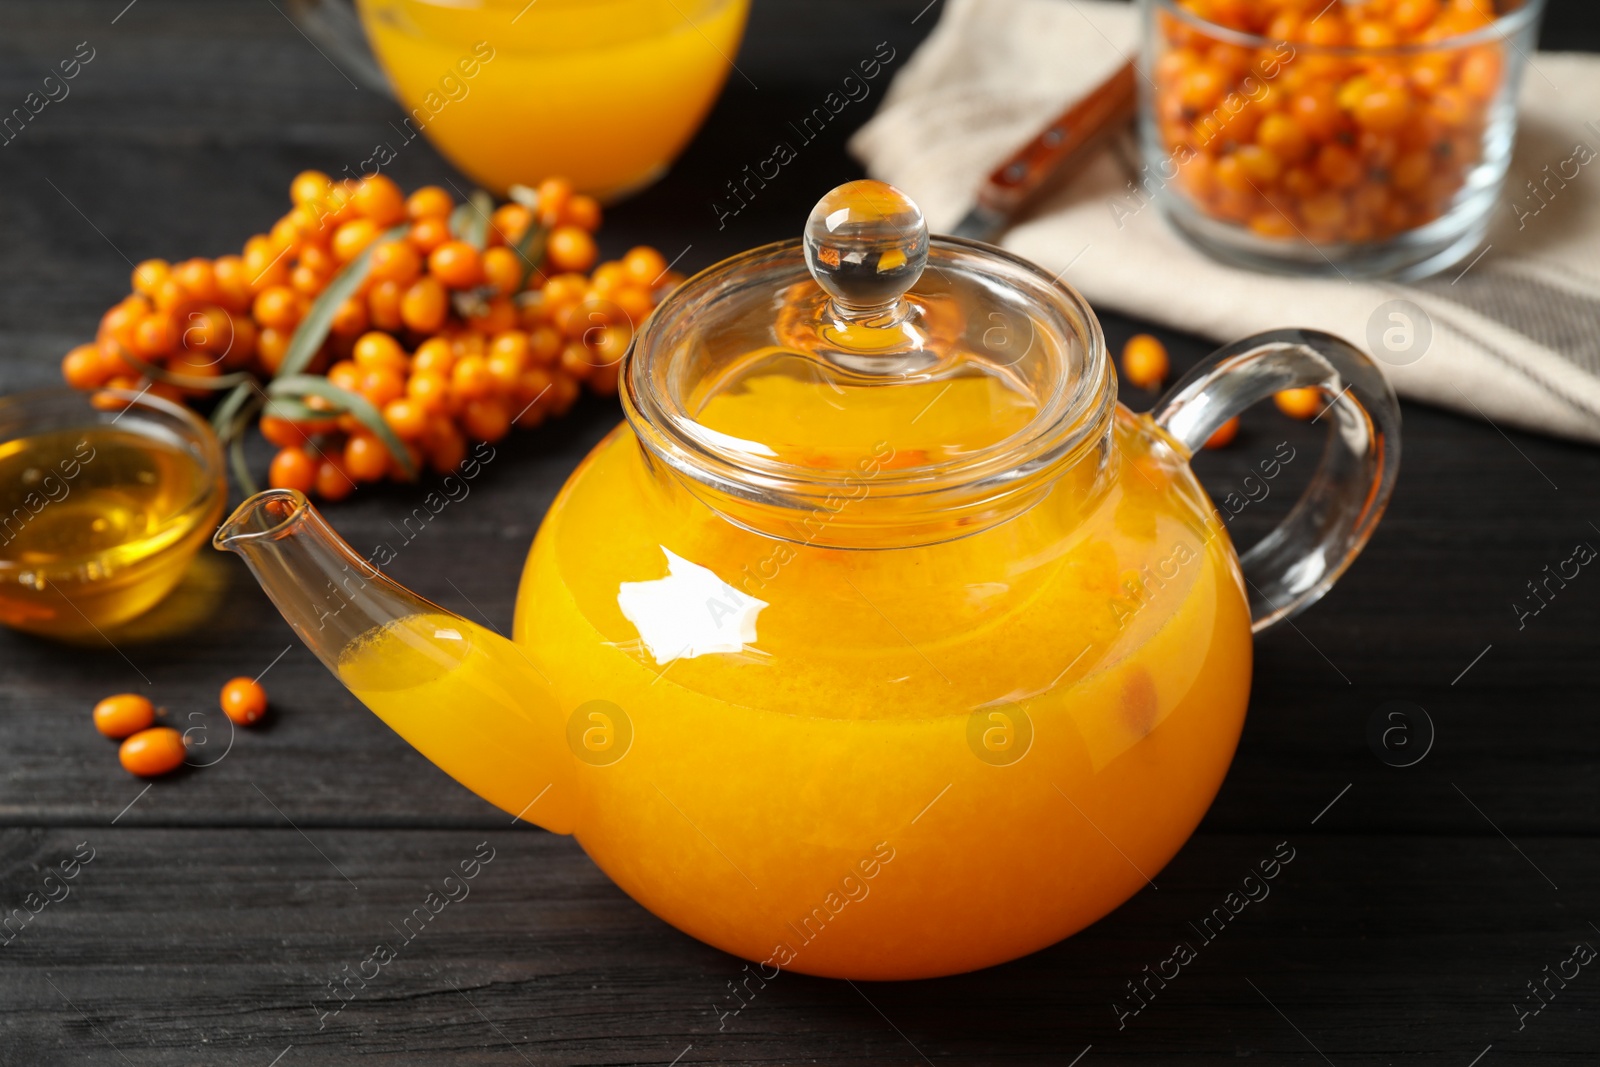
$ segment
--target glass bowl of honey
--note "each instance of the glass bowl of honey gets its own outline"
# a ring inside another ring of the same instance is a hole
[[[147,393],[109,389],[86,393],[69,389],[53,389],[0,397],[0,624],[61,639],[93,638],[151,609],[178,583],[194,554],[218,522],[227,496],[222,451],[209,426],[183,407]]]
[[[1516,131],[1516,96],[1545,0],[1260,0],[1142,0],[1146,20],[1144,66],[1149,77],[1142,108],[1143,182],[1153,188],[1170,222],[1190,241],[1222,261],[1277,273],[1318,276],[1415,278],[1438,272],[1468,256],[1481,243],[1505,180]]]

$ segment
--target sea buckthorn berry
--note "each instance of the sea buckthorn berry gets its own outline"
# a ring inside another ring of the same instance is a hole
[[[630,250],[622,261],[624,269],[631,280],[638,286],[647,287],[656,284],[669,267],[662,254],[653,248],[641,246]]]
[[[533,363],[546,366],[552,365],[557,361],[563,342],[559,333],[549,324],[538,324],[528,331],[529,358]]]
[[[484,279],[479,253],[472,245],[460,240],[451,240],[443,243],[428,254],[428,272],[446,287],[453,289],[466,289],[478,284]]]
[[[631,285],[619,289],[612,298],[612,302],[619,310],[631,327],[638,328],[653,309],[656,302],[650,291],[640,287]]]
[[[1371,86],[1356,100],[1352,109],[1353,116],[1362,129],[1387,133],[1397,130],[1405,124],[1411,113],[1412,102],[1404,89],[1386,86]]]
[[[406,288],[398,283],[390,280],[384,280],[373,283],[366,297],[369,323],[374,328],[394,332],[404,329],[405,325],[401,312],[402,299]]]
[[[1347,209],[1344,199],[1336,192],[1329,191],[1310,196],[1300,203],[1300,216],[1310,226],[1329,235],[1337,231],[1344,223],[1347,217]]]
[[[172,312],[178,312],[190,299],[186,290],[174,278],[170,277],[159,285],[152,299],[157,310]]]
[[[1240,426],[1240,418],[1236,416],[1224,423],[1208,438],[1203,447],[1209,449],[1220,449],[1226,447],[1236,439]]]
[[[447,218],[430,216],[416,220],[408,231],[407,239],[420,253],[427,254],[451,239]]]
[[[258,427],[262,435],[268,442],[281,448],[300,447],[309,443],[306,435],[294,421],[278,416],[266,415],[259,420]]]
[[[178,331],[173,317],[165,311],[156,311],[144,318],[135,328],[132,349],[135,354],[147,360],[155,359],[168,354],[177,347]]]
[[[260,326],[283,330],[293,330],[298,324],[304,313],[302,298],[296,291],[286,286],[274,286],[261,292],[256,296],[252,310],[254,318]]]
[[[237,338],[234,320],[224,309],[214,305],[209,305],[191,311],[183,320],[180,338],[182,347],[192,352],[201,352],[221,357],[230,352]]]
[[[400,371],[386,367],[363,368],[358,391],[374,405],[380,408],[387,403],[404,395],[404,380]]]
[[[356,257],[379,237],[381,232],[380,227],[373,220],[364,217],[351,220],[340,225],[334,234],[331,247],[336,258],[341,262],[348,262]]]
[[[602,214],[599,202],[593,197],[581,193],[571,197],[560,216],[559,224],[575,226],[591,233],[595,232],[600,226]]]
[[[625,355],[632,340],[633,332],[626,322],[608,325],[597,330],[586,340],[593,352],[596,362],[603,367],[616,367]]]
[[[412,374],[406,384],[406,396],[426,413],[431,414],[442,412],[447,409],[450,397],[449,380],[442,374],[431,372],[418,372]]]
[[[563,178],[551,177],[541,182],[537,188],[537,208],[540,221],[547,226],[554,226],[558,223],[573,195],[573,188],[570,182]]]
[[[1335,48],[1347,45],[1350,37],[1349,28],[1341,9],[1330,6],[1331,10],[1325,10],[1320,17],[1312,20],[1306,24],[1303,30],[1304,43],[1326,48]]]
[[[454,201],[449,192],[440,187],[431,185],[421,187],[414,191],[405,202],[406,215],[413,220],[431,217],[447,218],[454,208]]]
[[[456,358],[450,341],[444,337],[432,337],[420,344],[413,357],[412,366],[413,373],[432,373],[448,375]]]
[[[140,694],[120,694],[104,698],[94,706],[93,715],[95,727],[100,733],[109,738],[122,739],[151,727],[155,721],[155,710],[150,700]]]
[[[503,354],[515,356],[519,360],[524,361],[528,358],[530,343],[528,332],[516,329],[508,329],[494,335],[491,339],[487,351],[489,355]]]
[[[1416,33],[1433,21],[1440,12],[1440,0],[1396,0],[1389,14],[1396,26],[1406,33]]]
[[[1149,334],[1137,334],[1129,339],[1123,348],[1122,361],[1124,374],[1129,383],[1140,389],[1151,391],[1159,388],[1169,374],[1170,364],[1166,348],[1160,340]]]
[[[258,243],[256,237],[246,244],[244,255],[244,271],[250,291],[254,293],[285,283],[289,274],[288,255],[263,237]]]
[[[497,296],[485,302],[481,307],[468,316],[468,323],[475,330],[485,334],[493,334],[514,328],[519,322],[517,309],[508,296]]]
[[[291,269],[289,280],[290,287],[309,298],[315,298],[327,284],[327,276],[301,262]]]
[[[1291,165],[1299,162],[1305,158],[1310,148],[1310,140],[1296,122],[1287,113],[1275,112],[1264,117],[1256,130],[1256,142],[1284,162]]]
[[[234,677],[221,688],[219,702],[222,710],[232,722],[238,725],[250,725],[260,720],[265,714],[267,707],[267,693],[258,681],[244,677]]]
[[[519,376],[514,393],[517,405],[524,407],[532,405],[541,400],[549,388],[552,380],[551,372],[544,367],[528,367]]]
[[[344,337],[350,337],[362,334],[369,326],[368,302],[358,294],[345,299],[336,310],[330,324],[330,328],[334,334]]]
[[[560,369],[574,378],[585,381],[591,372],[600,362],[587,346],[580,341],[571,341],[564,346],[558,361]]]
[[[558,226],[549,233],[546,245],[546,256],[552,268],[558,271],[580,272],[588,270],[598,258],[598,249],[591,235],[585,230],[572,226]]]
[[[192,258],[176,265],[172,270],[172,276],[182,287],[190,299],[203,302],[214,302],[219,295],[212,261],[202,258]]]
[[[385,421],[398,436],[406,440],[415,440],[421,438],[427,429],[427,412],[424,406],[416,400],[403,397],[391,401],[383,407],[382,412]]]
[[[527,207],[517,203],[508,203],[497,208],[491,216],[490,230],[499,235],[508,244],[517,242],[523,237],[534,219],[533,214]]]
[[[1337,189],[1350,188],[1360,181],[1363,173],[1360,160],[1352,151],[1338,143],[1328,143],[1321,148],[1317,156],[1315,167],[1318,176],[1331,187]]]
[[[328,175],[316,170],[305,170],[296,175],[290,186],[290,199],[296,204],[316,204],[326,197],[333,185]]]
[[[386,367],[401,373],[409,370],[409,358],[393,336],[379,331],[371,331],[361,335],[355,342],[352,351],[353,361],[363,369]]]
[[[469,355],[461,358],[455,363],[451,373],[451,391],[453,396],[463,401],[468,401],[488,396],[494,388],[494,380],[489,371],[485,358],[478,355]]]
[[[184,763],[186,748],[180,731],[167,727],[153,727],[134,734],[122,742],[119,751],[119,760],[126,771],[140,777],[157,777],[172,772]]]
[[[292,338],[292,331],[263,327],[259,332],[256,339],[256,353],[264,369],[269,373],[275,373],[280,365]]]
[[[67,384],[76,389],[89,389],[96,388],[104,382],[106,376],[97,347],[91,344],[77,346],[67,353],[62,362],[62,373]]]
[[[506,247],[495,247],[486,250],[482,257],[482,268],[485,281],[494,287],[499,294],[508,295],[517,291],[523,279],[524,262],[514,249]]]
[[[170,265],[163,259],[150,259],[141,262],[133,270],[131,280],[134,291],[147,296],[153,296],[159,285],[170,277]]]
[[[559,273],[547,280],[542,290],[544,305],[547,317],[552,316],[555,307],[562,305],[575,305],[584,299],[588,290],[588,280],[580,273]]]
[[[547,395],[548,408],[551,414],[558,417],[570,410],[582,393],[577,380],[563,372],[552,373],[551,389]]]
[[[498,390],[505,394],[514,390],[526,363],[526,353],[493,352],[486,358],[486,367]]]
[[[399,188],[389,177],[379,174],[362,179],[354,191],[352,200],[356,211],[385,230],[407,217],[405,198]]]
[[[111,308],[102,316],[97,335],[97,340],[110,336],[125,344],[131,337],[132,328],[153,309],[152,302],[141,294],[131,294]]]
[[[594,296],[609,297],[623,287],[633,283],[623,261],[614,260],[601,263],[591,272],[589,280],[589,293]]]
[[[286,253],[292,255],[298,250],[302,236],[299,226],[292,215],[286,215],[275,223],[269,233],[269,237],[276,249],[286,251]]]
[[[1384,22],[1373,19],[1363,19],[1356,22],[1351,30],[1351,42],[1356,47],[1370,49],[1389,49],[1398,43],[1399,35],[1394,27]]]
[[[467,442],[451,420],[444,418],[433,424],[425,449],[429,464],[439,474],[448,474],[458,468],[465,458],[467,451]]]
[[[1319,414],[1323,407],[1322,391],[1317,386],[1279,391],[1274,396],[1274,401],[1279,410],[1293,418],[1300,420],[1310,420]]]
[[[307,451],[300,447],[288,447],[280,450],[274,457],[269,467],[268,480],[271,488],[288,489],[309,492],[314,484],[318,461]]]
[[[1502,82],[1503,60],[1497,45],[1486,45],[1471,50],[1462,61],[1459,74],[1460,85],[1469,96],[1479,101],[1489,101],[1497,92]]]
[[[456,335],[450,339],[451,348],[457,359],[469,355],[476,356],[486,356],[488,349],[488,340],[483,334],[476,331],[466,331]]]
[[[418,333],[435,333],[444,323],[448,313],[448,295],[439,281],[431,276],[424,276],[416,281],[406,290],[401,302],[401,317],[406,327]]]
[[[351,360],[342,360],[332,365],[325,374],[329,383],[341,389],[358,392],[364,372]]]
[[[96,341],[94,345],[102,377],[108,379],[115,377],[128,376],[137,379],[142,372],[129,361],[130,347],[113,337],[108,336]]]
[[[461,423],[468,436],[476,440],[491,442],[501,439],[509,431],[511,415],[503,401],[493,398],[480,398],[468,401],[462,410]]]
[[[231,312],[243,311],[249,307],[252,295],[243,259],[239,256],[226,255],[217,258],[213,264],[213,273],[217,289],[217,301]]]
[[[355,490],[354,482],[339,460],[332,456],[323,456],[319,462],[314,481],[315,496],[327,501],[339,501]]]
[[[383,443],[375,436],[369,433],[357,433],[350,436],[346,442],[343,453],[343,463],[351,478],[357,481],[374,481],[383,477],[389,466],[389,454]]]
[[[403,285],[408,285],[419,277],[422,269],[422,256],[409,241],[395,240],[381,243],[374,248],[370,258],[369,276],[376,280],[391,280]]]

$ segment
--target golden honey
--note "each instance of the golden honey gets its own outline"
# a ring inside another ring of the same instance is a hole
[[[176,584],[192,554],[216,520],[222,504],[199,457],[182,443],[111,423],[37,433],[0,443],[0,588],[0,623],[54,636],[80,636],[117,625],[148,609]]]

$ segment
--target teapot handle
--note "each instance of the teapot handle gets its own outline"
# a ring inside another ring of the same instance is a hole
[[[1192,455],[1230,418],[1281,390],[1316,386],[1322,391],[1326,406],[1312,421],[1326,421],[1328,433],[1321,461],[1304,493],[1280,525],[1240,558],[1255,633],[1294,615],[1321,598],[1365,546],[1386,507],[1397,476],[1400,456],[1400,413],[1397,398],[1381,370],[1366,354],[1336,336],[1314,330],[1284,329],[1255,335],[1218,349],[1175,384],[1151,412],[1152,420]]]

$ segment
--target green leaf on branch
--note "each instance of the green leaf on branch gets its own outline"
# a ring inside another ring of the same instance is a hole
[[[450,230],[453,235],[481,251],[486,247],[488,231],[494,206],[493,197],[481,190],[474,190],[468,201],[455,207],[450,217]]]
[[[334,276],[323,291],[313,302],[292,337],[276,374],[278,379],[301,374],[320,350],[330,331],[333,319],[340,306],[358,290],[368,276],[372,252],[379,244],[404,237],[408,227],[401,225],[384,232]]]
[[[268,396],[274,400],[281,398],[302,402],[306,396],[315,396],[329,401],[359,421],[382,442],[409,479],[415,479],[418,473],[409,451],[383,418],[381,413],[365,396],[342,388],[317,375],[299,374],[275,379],[268,387]],[[326,418],[331,413],[321,410],[316,417]]]
[[[246,402],[259,390],[247,381],[238,385],[226,396],[221,400],[211,415],[211,423],[213,430],[222,442],[228,443],[236,431],[235,423]]]
[[[197,389],[211,391],[220,391],[237,387],[250,379],[250,375],[243,371],[211,377],[175,373],[150,363],[119,344],[118,349],[122,357],[149,379],[187,389]]]
[[[535,220],[531,221],[527,229],[514,248],[522,263],[522,271],[517,289],[518,293],[525,289],[529,278],[543,263],[549,229]]]

